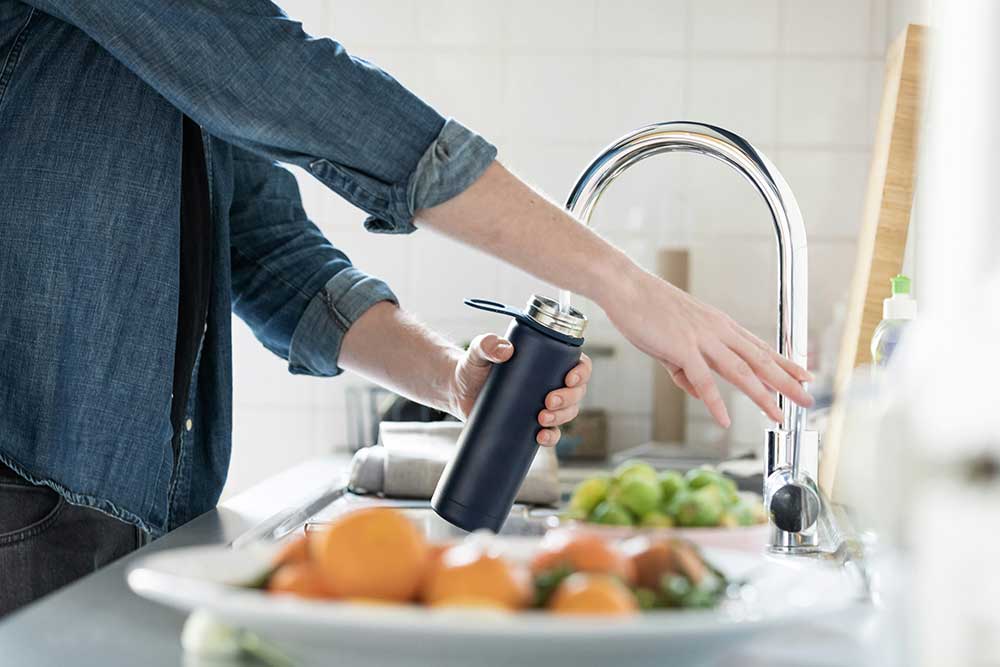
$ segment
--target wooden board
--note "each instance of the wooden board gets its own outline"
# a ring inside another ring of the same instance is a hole
[[[887,52],[882,100],[873,150],[864,212],[834,387],[835,396],[842,397],[855,367],[870,362],[870,342],[875,329],[882,317],[882,300],[889,296],[889,279],[901,272],[911,214],[915,184],[925,76],[927,27],[911,24],[906,27]],[[843,402],[836,399],[824,439],[820,468],[820,485],[829,497],[833,496],[837,467],[843,444],[841,440],[845,416]]]
[[[654,370],[653,397],[653,424],[652,439],[657,442],[668,443],[684,443],[686,432],[686,394],[674,384],[668,372],[657,363]],[[656,269],[657,275],[686,292],[689,288],[689,253],[687,249],[664,249],[657,252]]]

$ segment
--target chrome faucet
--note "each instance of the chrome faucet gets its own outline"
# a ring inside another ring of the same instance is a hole
[[[778,352],[801,366],[806,366],[808,271],[806,234],[800,210],[789,187],[773,164],[747,141],[732,132],[707,124],[683,121],[658,123],[631,132],[604,149],[581,174],[568,199],[566,208],[588,226],[595,206],[601,195],[615,179],[641,160],[660,153],[694,152],[720,160],[732,167],[752,184],[763,198],[772,215],[776,235],[779,265],[777,343]],[[779,394],[778,400],[783,416],[781,423],[765,432],[764,498],[771,524],[770,549],[793,554],[814,551],[819,547],[818,523],[822,502],[816,482],[818,475],[818,433],[803,429],[803,410]],[[563,291],[559,302],[568,307],[570,295]]]

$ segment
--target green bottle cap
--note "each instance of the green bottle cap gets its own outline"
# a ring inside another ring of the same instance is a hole
[[[892,295],[910,294],[911,284],[911,279],[904,275],[900,274],[891,279],[890,278],[891,290]]]

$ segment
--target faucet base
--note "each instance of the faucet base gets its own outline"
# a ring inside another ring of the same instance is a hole
[[[766,445],[767,457],[763,492],[771,528],[769,550],[776,553],[797,554],[813,553],[819,549],[820,540],[817,528],[822,508],[822,501],[815,481],[818,468],[818,434],[814,431],[801,431],[797,442],[793,442],[793,433],[780,429],[768,430]],[[791,449],[798,445],[799,462],[798,471],[793,470]]]
[[[814,553],[820,549],[820,541],[818,532],[813,525],[810,530],[802,532],[791,532],[780,529],[772,524],[768,550],[774,553],[795,554],[803,554]]]

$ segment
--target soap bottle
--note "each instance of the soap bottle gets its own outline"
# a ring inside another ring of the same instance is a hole
[[[911,288],[911,282],[909,278],[901,274],[890,280],[891,288],[891,297],[884,300],[883,305],[883,318],[875,330],[871,344],[872,359],[876,368],[884,368],[888,363],[906,327],[916,317],[917,309],[917,304],[910,294]]]

